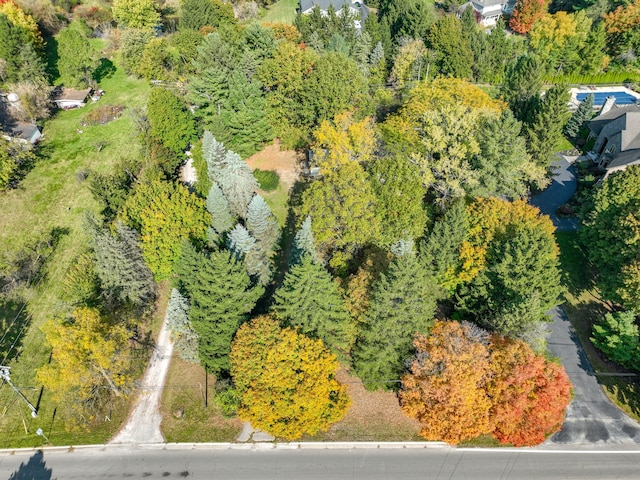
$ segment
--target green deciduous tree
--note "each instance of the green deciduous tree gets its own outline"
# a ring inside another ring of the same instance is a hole
[[[345,268],[348,262],[359,249],[368,243],[376,243],[380,235],[380,225],[375,213],[376,199],[366,173],[359,163],[351,162],[324,174],[323,178],[313,183],[303,194],[301,212],[303,216],[310,215],[313,220],[313,232],[319,254],[334,268],[339,269]]]
[[[28,32],[22,27],[13,24],[9,18],[5,14],[0,14],[0,59],[3,61],[0,70],[0,77],[6,81],[13,81],[17,80],[21,68],[20,57],[20,52],[24,45],[28,44],[30,40]]]
[[[145,47],[153,38],[153,32],[148,30],[130,28],[124,30],[121,35],[119,52],[120,62],[124,70],[128,74],[139,74],[138,70],[143,52]]]
[[[607,313],[601,321],[593,326],[591,341],[610,359],[626,367],[632,368],[636,370],[640,370],[640,342],[638,326],[635,322],[635,315],[633,311]]]
[[[191,141],[195,140],[195,125],[193,117],[182,100],[169,90],[162,88],[153,88],[150,94],[147,109],[150,127],[149,130],[149,136],[153,139],[161,143],[175,154],[182,154],[188,147]]]
[[[93,70],[97,67],[97,63],[94,57],[94,53],[88,38],[80,29],[70,25],[59,33],[57,37],[58,47],[58,60],[57,67],[64,83],[70,87],[86,87],[91,80]]]
[[[343,355],[348,352],[350,347],[348,340],[348,328],[349,316],[345,308],[338,286],[321,264],[315,263],[311,257],[307,255],[302,257],[301,262],[292,266],[290,270],[286,275],[282,285],[274,295],[274,311],[277,318],[288,325],[300,328],[303,333],[319,338],[336,354]]]
[[[198,350],[201,363],[209,373],[219,375],[229,371],[229,354],[233,337],[242,322],[253,308],[256,302],[263,292],[262,287],[254,287],[243,265],[237,261],[229,252],[223,251],[212,252],[209,256],[197,252],[190,245],[183,248],[183,253],[178,269],[181,281],[184,285],[191,304],[189,315],[193,328],[199,337]]]
[[[330,425],[343,417],[349,405],[346,389],[334,379],[339,365],[335,358],[319,340],[312,340],[288,328],[280,329],[277,322],[267,317],[259,317],[241,327],[236,336],[231,353],[232,376],[241,398],[241,403],[238,413],[241,418],[277,437],[292,440],[306,434],[312,435],[328,429]]]
[[[113,18],[121,25],[125,27],[139,29],[150,29],[159,24],[160,20],[160,15],[157,10],[157,3],[153,0],[114,0],[112,7]]]
[[[191,193],[184,186],[166,182],[156,181],[147,183],[137,184],[134,194],[128,198],[119,217],[126,224],[140,231],[141,235],[143,256],[157,279],[165,279],[171,275],[175,263],[181,255],[182,241],[187,240],[201,242],[205,240],[208,226],[210,222],[205,207],[204,200]]]
[[[416,333],[427,335],[433,322],[438,291],[430,272],[425,270],[412,251],[396,258],[390,265],[388,272],[382,274],[380,280],[374,283],[371,294],[370,307],[366,314],[353,354],[356,372],[368,389],[392,388],[396,385],[388,381],[397,379],[405,371],[405,363],[413,352],[412,339]]]
[[[640,238],[640,166],[630,166],[625,171],[616,173],[607,178],[599,189],[595,191],[592,205],[587,207],[583,217],[584,227],[580,232],[583,243],[587,250],[589,258],[598,271],[597,283],[604,298],[613,302],[621,304],[628,310],[640,311]]]
[[[376,197],[376,214],[379,219],[382,230],[381,243],[386,247],[401,238],[408,238],[415,239],[422,236],[429,217],[423,206],[423,199],[426,193],[421,181],[418,167],[401,155],[389,155],[376,160],[371,167],[371,181],[373,190]]]

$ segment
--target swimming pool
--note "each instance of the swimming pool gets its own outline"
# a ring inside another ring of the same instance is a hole
[[[582,102],[589,94],[593,93],[594,97],[594,106],[600,106],[604,104],[607,97],[612,96],[616,97],[616,105],[628,105],[635,104],[637,100],[636,97],[626,92],[616,91],[592,91],[594,92],[578,93],[576,94],[576,98],[578,102]]]

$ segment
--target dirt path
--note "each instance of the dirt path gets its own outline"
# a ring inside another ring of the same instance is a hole
[[[139,396],[126,424],[121,430],[109,443],[115,444],[132,443],[136,444],[143,443],[164,443],[165,440],[160,430],[160,425],[162,418],[159,410],[160,400],[170,362],[173,350],[173,346],[171,342],[165,319],[158,337],[157,343],[144,376]]]

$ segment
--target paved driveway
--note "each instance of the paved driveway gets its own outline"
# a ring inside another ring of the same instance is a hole
[[[564,310],[559,306],[549,312],[554,318],[548,343],[549,349],[553,355],[560,358],[569,376],[574,388],[574,398],[567,410],[567,417],[562,429],[545,442],[544,447],[550,447],[560,445],[640,445],[640,425],[611,403],[598,383],[575,332]]]
[[[577,230],[578,226],[578,219],[558,217],[556,213],[557,208],[566,203],[576,191],[577,187],[577,182],[574,168],[569,160],[574,161],[576,157],[564,157],[558,154],[558,160],[553,164],[554,174],[552,182],[550,186],[542,192],[530,198],[529,203],[539,208],[543,214],[549,215],[553,223],[559,231],[568,231]]]

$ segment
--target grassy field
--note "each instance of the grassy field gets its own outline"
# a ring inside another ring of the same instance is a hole
[[[561,253],[560,257],[563,276],[562,281],[567,290],[564,308],[572,324],[576,331],[591,365],[595,372],[609,373],[617,373],[624,372],[619,367],[606,359],[593,345],[590,340],[593,323],[601,318],[610,310],[601,299],[593,280],[593,273],[588,269],[589,262],[580,246],[575,232],[557,232],[556,237]],[[630,416],[640,421],[640,384],[632,377],[620,377],[606,376],[598,379],[608,397]]]
[[[34,380],[35,370],[48,360],[50,354],[39,326],[50,317],[67,313],[69,308],[62,299],[62,280],[68,267],[77,255],[86,248],[87,238],[81,226],[85,210],[97,211],[98,207],[89,190],[89,182],[83,179],[87,171],[107,172],[119,159],[139,156],[139,143],[133,132],[133,121],[126,115],[106,125],[81,127],[79,122],[88,112],[104,104],[117,104],[132,107],[144,105],[150,88],[146,82],[131,79],[118,71],[110,78],[103,79],[101,86],[107,93],[100,101],[80,109],[57,112],[43,127],[44,140],[39,148],[39,160],[16,189],[0,194],[3,207],[0,219],[0,242],[6,250],[17,250],[28,240],[44,235],[55,228],[61,233],[60,240],[46,267],[46,276],[41,284],[26,294],[27,310],[32,322],[21,342],[23,347],[18,360],[12,363],[12,379],[17,386],[25,389],[25,394],[34,404],[38,401],[39,389]],[[50,439],[55,444],[105,441],[122,418],[117,410],[112,413],[110,420],[90,434],[67,434],[62,428],[61,422],[55,422],[54,413],[47,403],[48,396],[45,391],[40,401],[41,415],[36,419],[27,418],[24,423],[22,417],[28,413],[24,404],[15,401],[15,395],[6,385],[0,392],[0,429],[3,433],[0,446],[30,446],[42,444],[42,439],[33,433],[38,427],[51,434]],[[99,142],[107,143],[100,152],[96,146]],[[25,425],[29,433],[25,435]]]
[[[205,374],[202,366],[191,364],[174,355],[172,359],[163,395],[161,411],[162,417],[161,429],[165,438],[169,442],[234,442],[242,428],[242,422],[237,419],[226,419],[215,405],[213,400],[215,392],[215,377],[209,375],[208,392],[208,409],[205,405]]]
[[[293,24],[296,16],[296,10],[299,4],[299,0],[279,0],[267,8],[264,15],[260,19],[260,23],[279,22]]]

